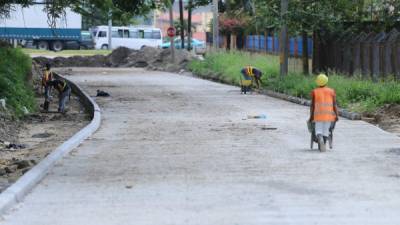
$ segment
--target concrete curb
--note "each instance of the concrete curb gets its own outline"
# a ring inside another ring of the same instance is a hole
[[[93,134],[100,126],[101,120],[100,108],[79,86],[59,75],[56,76],[63,78],[68,81],[71,86],[74,93],[80,97],[83,103],[92,115],[92,120],[89,124],[58,147],[50,154],[22,176],[12,185],[0,194],[0,215],[2,215],[8,211],[12,207],[19,202],[21,202],[26,195],[44,178],[57,161],[81,144],[84,140]]]
[[[260,90],[262,91],[258,91],[258,93],[290,102],[302,105],[309,106],[311,105],[311,101],[306,99],[301,98],[292,96],[285,94],[272,91],[268,90]],[[350,120],[361,120],[361,116],[359,113],[351,112],[341,108],[339,108],[339,114],[340,116]],[[195,77],[199,78],[213,81],[230,85],[237,86],[235,83],[221,79],[218,77],[208,77],[203,75],[191,74]]]

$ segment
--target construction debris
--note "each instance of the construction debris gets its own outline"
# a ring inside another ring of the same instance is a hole
[[[265,119],[268,117],[264,114],[251,114],[247,116],[247,119]]]
[[[18,144],[12,143],[5,141],[0,141],[0,150],[11,150],[11,151],[19,149],[23,149],[27,147],[26,145],[22,144]]]
[[[1,109],[5,110],[6,108],[6,100],[4,99],[0,99],[0,105]]]
[[[110,94],[106,92],[101,90],[97,90],[97,95],[95,96],[100,97],[110,97]]]
[[[40,133],[32,135],[32,138],[48,138],[54,135],[53,133],[43,132],[45,133]]]

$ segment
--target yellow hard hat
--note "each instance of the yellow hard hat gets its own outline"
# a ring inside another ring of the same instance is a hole
[[[321,87],[322,86],[326,86],[328,82],[328,77],[324,74],[319,74],[316,79],[316,81],[317,85]]]

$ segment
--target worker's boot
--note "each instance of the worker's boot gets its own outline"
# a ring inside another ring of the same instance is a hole
[[[47,113],[49,110],[49,101],[45,101],[43,107],[43,108]]]
[[[326,150],[326,146],[324,141],[324,137],[322,135],[318,135],[317,137],[318,141],[318,145],[319,149],[321,152],[325,152]]]
[[[333,149],[333,136],[331,133],[330,136],[328,138],[329,148],[332,149]]]

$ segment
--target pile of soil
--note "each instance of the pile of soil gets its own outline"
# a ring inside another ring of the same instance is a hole
[[[16,135],[20,127],[18,122],[14,120],[8,110],[0,108],[0,144],[7,140],[13,142],[17,141],[16,140]]]
[[[108,67],[112,65],[109,63],[109,59],[107,56],[101,55],[96,55],[92,56],[83,56],[61,57],[56,57],[52,59],[51,59],[44,57],[36,57],[32,60],[41,66],[44,67],[46,63],[50,63],[53,67]]]
[[[371,123],[376,125],[382,129],[400,136],[400,105],[398,104],[388,104],[377,110],[376,112],[372,113],[364,114],[364,120]]]
[[[134,67],[147,68],[151,70],[155,70],[173,72],[179,72],[186,69],[187,63],[196,58],[196,56],[185,50],[175,50],[175,63],[171,63],[171,53],[170,49],[161,49],[150,47],[144,47],[140,50],[134,50],[120,46],[107,56],[100,55],[90,56],[57,57],[53,59],[49,59],[44,57],[38,57],[34,58],[35,62],[42,66],[49,62],[54,67]]]

